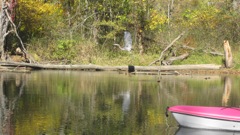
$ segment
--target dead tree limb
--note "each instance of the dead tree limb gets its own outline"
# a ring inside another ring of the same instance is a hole
[[[193,50],[194,52],[195,48],[185,45],[180,46],[185,49]]]
[[[223,56],[224,54],[220,52],[212,51],[208,51],[204,50],[205,53],[208,53],[215,56]]]
[[[159,59],[156,60],[149,64],[150,67],[151,65],[156,63],[160,61],[161,61],[162,58],[164,53],[171,47],[172,47],[177,40],[178,40],[184,35],[185,31],[183,32],[169,44],[161,53]]]
[[[164,60],[162,61],[163,65],[171,65],[174,61],[178,60],[182,60],[187,58],[189,55],[190,54],[186,53],[179,56],[175,57],[168,58],[170,59]]]
[[[12,27],[12,30],[9,31],[5,34],[12,32],[15,34],[19,41],[21,46],[20,47],[20,48],[24,55],[25,59],[29,61],[29,62],[34,61],[32,62],[36,63],[33,58],[29,59],[28,60],[27,56],[31,57],[30,56],[27,52],[26,48],[24,46],[23,42],[18,33],[17,30],[16,26],[12,20],[12,19],[9,14],[8,11],[8,10],[9,9],[5,8],[3,9],[8,19],[9,20]]]

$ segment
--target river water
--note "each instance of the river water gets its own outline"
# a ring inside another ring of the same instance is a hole
[[[33,71],[30,73],[1,73],[0,80],[0,134],[25,135],[157,135],[180,135],[183,129],[179,130],[175,120],[169,113],[169,118],[165,116],[167,106],[180,105],[222,106],[240,107],[240,77],[236,76],[202,76],[196,75],[172,76],[161,76],[158,82],[159,77],[155,75],[130,75],[120,74],[116,72],[94,72],[72,71]]]

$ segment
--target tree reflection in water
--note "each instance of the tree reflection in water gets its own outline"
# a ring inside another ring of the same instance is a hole
[[[217,76],[207,80],[202,76],[195,76],[191,77],[185,76],[163,76],[161,81],[158,84],[156,76],[146,76],[136,75],[131,77],[117,73],[95,72],[62,71],[37,71],[30,74],[1,73],[1,81],[0,86],[1,90],[0,95],[0,103],[1,109],[0,114],[1,134],[21,134],[25,135],[46,134],[61,135],[72,134],[151,134],[167,134],[171,135],[175,133],[176,127],[175,120],[170,117],[168,119],[170,127],[166,131],[165,111],[167,106],[177,105],[181,104],[190,105],[221,106],[223,98],[224,78]],[[231,96],[228,100],[227,106],[235,106],[239,105],[239,99],[240,91],[238,93],[240,77],[238,78],[231,78],[232,84],[227,93],[229,95],[231,90]]]
[[[232,84],[231,78],[226,76],[225,78],[224,76],[224,91],[222,99],[222,106],[228,106],[228,101],[230,97],[231,92]]]
[[[25,74],[17,73],[1,73],[0,80],[0,104],[1,108],[0,113],[0,134],[5,135],[5,134],[12,135],[14,134],[14,128],[12,123],[13,121],[13,116],[15,107],[17,103],[23,92],[23,89],[25,85]]]
[[[127,114],[130,106],[130,90],[126,90],[128,91],[125,91],[117,95],[113,95],[113,99],[116,100],[120,100],[121,98],[122,102],[122,112],[125,114]]]

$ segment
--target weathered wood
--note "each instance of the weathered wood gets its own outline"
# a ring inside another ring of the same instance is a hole
[[[229,43],[229,41],[228,40],[224,40],[224,44],[222,45],[224,45],[224,49],[225,63],[225,67],[228,68],[232,67],[233,62],[233,58],[231,50]]]
[[[151,66],[151,65],[156,63],[160,61],[161,61],[162,58],[164,53],[171,47],[172,47],[177,40],[178,40],[184,35],[185,31],[183,32],[169,44],[161,53],[159,59],[154,61],[148,65]]]
[[[182,60],[187,58],[189,55],[190,54],[186,53],[179,56],[175,57],[168,58],[170,59],[164,60],[162,61],[163,65],[171,65],[174,61],[178,60]]]
[[[61,65],[43,64],[45,65],[39,64],[24,63],[12,62],[0,62],[1,67],[2,66],[19,67],[26,67],[34,69],[47,69],[66,70],[86,70],[105,71],[128,71],[128,66],[108,66],[90,65]],[[160,66],[135,66],[134,65],[136,73],[138,71],[148,71],[157,72],[160,67],[162,71],[179,70],[216,70],[221,68],[221,65],[209,64],[201,64],[199,65],[178,65]]]
[[[210,51],[209,53],[216,56],[216,55],[221,56],[225,55],[224,54],[220,52],[216,52]]]
[[[134,72],[130,74],[136,74],[137,75],[141,74],[146,75],[158,75],[158,73],[156,72]],[[180,75],[180,73],[176,71],[164,71],[164,72],[160,74],[162,75]]]
[[[195,48],[185,45],[180,46],[185,49],[194,50],[195,50]]]

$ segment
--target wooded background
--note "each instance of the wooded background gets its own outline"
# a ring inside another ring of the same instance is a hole
[[[126,55],[131,57],[128,53],[122,52],[112,45],[115,43],[123,44],[123,32],[128,31],[132,34],[133,44],[133,54],[148,55],[152,55],[155,60],[165,48],[180,34],[185,30],[184,36],[173,45],[168,51],[163,58],[165,60],[169,57],[182,55],[187,53],[216,52],[223,52],[223,40],[229,40],[230,45],[235,49],[232,50],[238,50],[240,42],[240,28],[239,24],[240,20],[240,0],[146,0],[54,0],[8,0],[9,4],[13,1],[17,3],[14,12],[15,17],[14,22],[26,48],[32,53],[37,60],[52,61],[61,61],[65,63],[72,63],[76,62],[89,63],[97,63],[97,57],[104,57],[106,62],[109,59]],[[10,34],[7,38],[7,51],[13,53],[20,44],[16,37]],[[140,58],[128,60],[128,62],[139,60]],[[147,63],[152,62],[150,58]]]

